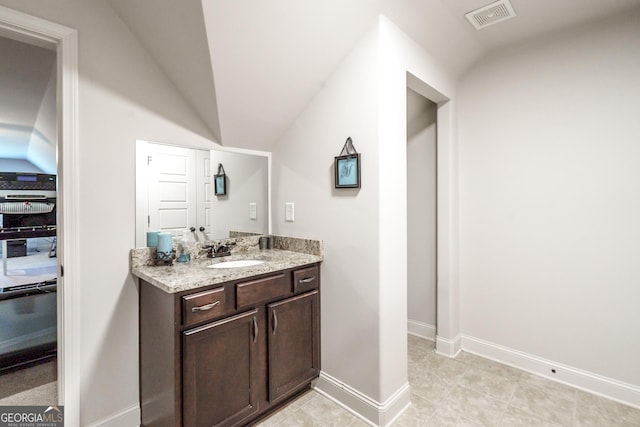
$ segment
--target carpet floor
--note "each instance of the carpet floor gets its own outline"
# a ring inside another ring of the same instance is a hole
[[[15,404],[26,405],[30,404],[35,405],[48,405],[57,403],[57,361],[56,358],[28,367],[0,374],[0,405],[8,405]]]

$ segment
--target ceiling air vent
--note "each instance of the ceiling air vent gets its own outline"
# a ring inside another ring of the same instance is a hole
[[[465,16],[477,30],[479,30],[502,21],[515,17],[515,12],[509,0],[500,0],[465,14]]]

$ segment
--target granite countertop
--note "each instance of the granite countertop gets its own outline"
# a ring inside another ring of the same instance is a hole
[[[134,265],[131,270],[132,274],[146,281],[168,293],[174,293],[227,282],[302,266],[322,261],[322,256],[318,255],[279,249],[272,249],[266,250],[252,249],[229,256],[211,259],[207,258],[194,259],[187,263],[181,263],[175,262],[173,266],[162,266]],[[232,268],[206,268],[210,265],[236,260],[261,260],[266,262],[255,266]]]

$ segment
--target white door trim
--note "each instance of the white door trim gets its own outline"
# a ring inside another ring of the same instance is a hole
[[[58,385],[59,403],[65,406],[65,424],[72,426],[80,424],[79,316],[78,223],[79,186],[78,147],[78,46],[76,30],[30,15],[0,6],[0,35],[5,36],[36,45],[52,47],[57,51],[58,119],[58,216],[58,250],[59,264],[64,266],[64,278],[60,267],[58,280]]]

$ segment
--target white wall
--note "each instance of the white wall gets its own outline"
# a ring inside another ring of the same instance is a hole
[[[209,149],[213,147],[209,131],[197,118],[178,92],[105,1],[64,0],[44,3],[37,0],[0,0],[0,4],[77,29],[79,36],[79,168],[80,172],[79,235],[80,334],[81,426],[108,419],[121,411],[121,416],[112,425],[133,425],[139,421],[138,404],[138,296],[136,286],[129,272],[128,253],[134,245],[134,204],[135,184],[134,173],[135,139],[169,141]]]
[[[406,88],[410,88],[438,104],[437,117],[439,126],[437,131],[438,147],[438,315],[439,351],[449,354],[455,352],[457,332],[457,293],[455,259],[455,188],[456,184],[455,141],[452,131],[454,120],[452,100],[455,94],[455,77],[448,72],[430,55],[385,17],[380,16],[379,95],[379,167],[388,173],[380,175],[379,188],[380,241],[379,258],[380,283],[381,367],[381,394],[387,402],[408,386],[406,381],[407,358],[406,351],[407,317],[407,110]]]
[[[45,173],[43,171],[33,164],[27,160],[21,159],[14,159],[0,158],[0,172],[17,172],[40,173]]]
[[[269,221],[268,210],[268,158],[264,156],[217,150],[211,150],[211,169],[212,175],[217,174],[218,165],[222,163],[227,177],[227,196],[212,196],[211,215],[211,238],[224,238],[229,237],[229,231],[249,232],[263,234],[267,234]],[[249,217],[249,203],[256,203],[257,215],[255,220]]]
[[[436,128],[437,114],[436,105],[411,89],[407,89],[407,287],[409,331],[410,332],[435,341],[436,315],[436,186]]]
[[[638,104],[640,97],[640,11],[538,40],[491,57],[475,65],[460,83],[459,126],[460,156],[460,272],[462,328],[465,335],[636,386],[640,385],[640,307],[640,226],[640,167]]]
[[[26,159],[48,173],[55,174],[55,127],[50,133],[50,127],[45,126],[45,115],[52,113],[53,125],[55,126],[55,92],[56,80],[55,76],[56,60],[56,51],[32,45],[5,37],[0,37],[0,55],[3,59],[0,69],[0,158]],[[30,145],[36,137],[45,147],[48,143],[53,149],[49,148],[46,153],[38,158],[30,158]]]
[[[325,259],[322,269],[323,280],[322,297],[322,389],[375,423],[386,424],[409,402],[406,345],[407,321],[407,211],[406,156],[407,142],[406,103],[407,69],[426,83],[421,89],[436,101],[445,103],[437,112],[445,117],[441,170],[444,189],[442,246],[446,249],[442,258],[448,262],[451,247],[450,218],[450,185],[453,171],[450,108],[446,102],[453,93],[454,81],[430,56],[382,15],[377,24],[344,60],[273,150],[274,233],[324,239]],[[351,136],[356,148],[362,155],[362,188],[358,190],[333,189],[333,157],[338,155],[347,136]],[[284,221],[284,202],[295,202],[296,221],[291,223]],[[447,264],[442,273],[447,297],[456,292],[449,287],[450,269]],[[449,337],[455,326],[446,321],[445,336]]]
[[[38,111],[31,135],[27,152],[27,159],[44,171],[49,174],[57,174],[57,154],[56,149],[57,145],[57,99],[56,95],[57,81],[57,65],[54,60],[51,69],[50,77]]]
[[[273,150],[273,231],[277,234],[320,239],[324,241],[325,258],[322,269],[321,317],[322,371],[375,400],[379,400],[379,332],[378,293],[379,281],[377,268],[379,240],[378,233],[378,207],[377,66],[377,27],[368,32],[341,64],[282,138]],[[350,136],[361,157],[361,189],[334,189],[334,157],[339,155],[345,140]],[[295,222],[285,222],[284,202],[295,202]]]

